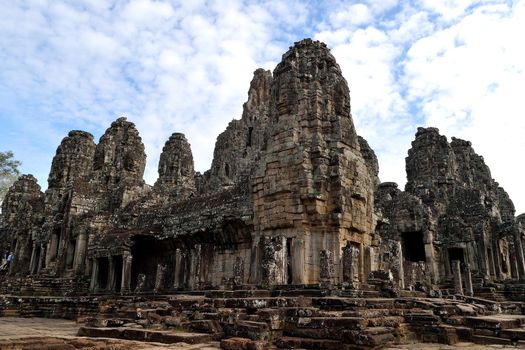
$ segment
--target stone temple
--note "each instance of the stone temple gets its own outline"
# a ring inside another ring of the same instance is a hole
[[[78,335],[171,342],[177,334],[193,334],[189,342],[221,341],[222,349],[308,348],[313,349],[367,349],[412,339],[453,344],[460,340],[488,343],[525,343],[525,215],[516,216],[512,200],[491,176],[490,170],[468,141],[442,136],[436,128],[419,128],[406,159],[407,183],[403,192],[396,183],[378,181],[378,160],[366,140],[356,134],[351,114],[349,88],[333,55],[323,43],[306,39],[291,46],[273,72],[256,69],[240,119],[232,121],[217,139],[211,169],[203,173],[195,172],[190,144],[182,133],[173,133],[163,148],[158,167],[159,178],[152,187],[143,181],[146,158],[145,149],[135,125],[124,118],[115,120],[96,144],[90,132],[72,130],[58,145],[44,194],[32,175],[22,175],[5,197],[0,218],[0,249],[13,252],[14,260],[0,278],[0,315],[14,315],[77,318],[85,323]]]

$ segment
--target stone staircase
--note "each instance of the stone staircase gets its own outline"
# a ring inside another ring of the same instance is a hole
[[[15,277],[3,278],[0,282],[0,295],[5,295],[9,294],[25,296],[30,296],[34,295],[43,296],[66,296],[78,294],[78,291],[84,291],[89,289],[89,280],[87,277],[65,278],[58,278],[54,276],[39,275],[37,276]]]
[[[184,341],[189,343],[221,340],[222,349],[377,349],[391,343],[402,343],[418,341],[453,344],[463,340],[486,344],[525,344],[525,316],[499,313],[501,308],[497,302],[477,298],[447,299],[411,297],[397,298],[366,298],[338,296],[314,296],[314,291],[308,291],[309,296],[297,296],[289,290],[270,291],[264,290],[238,290],[234,291],[209,291],[187,295],[151,296],[139,298],[108,301],[101,304],[98,317],[79,320],[85,323],[78,334],[93,337],[103,337],[164,342]],[[507,308],[509,312],[522,312],[520,308]]]
[[[490,344],[525,344],[525,302],[498,302],[477,297],[451,296],[440,298],[421,297],[421,292],[402,292],[398,298],[380,297],[379,291],[372,288],[367,291],[348,289],[325,289],[309,286],[288,287],[270,290],[253,288],[233,290],[212,290],[164,295],[145,294],[137,296],[98,295],[61,297],[47,296],[3,296],[0,300],[0,316],[49,317],[76,319],[81,325],[79,335],[97,338],[111,338],[169,343],[183,342],[194,344],[221,340],[221,348],[226,349],[376,349],[391,343],[404,343],[417,341],[452,344],[462,341]]]

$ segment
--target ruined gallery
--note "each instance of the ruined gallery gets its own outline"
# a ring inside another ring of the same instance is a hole
[[[378,160],[366,141],[355,130],[351,114],[349,88],[335,60],[325,44],[306,39],[291,47],[273,71],[255,70],[241,119],[232,121],[217,139],[211,169],[202,174],[194,171],[191,147],[184,135],[176,132],[166,141],[158,166],[159,178],[152,187],[143,181],[146,157],[141,139],[133,123],[122,117],[114,121],[97,143],[89,132],[72,130],[62,141],[54,155],[45,194],[32,175],[22,175],[5,196],[0,219],[0,251],[13,251],[13,261],[0,279],[0,315],[38,316],[77,319],[83,324],[78,335],[166,342],[202,343],[220,340],[223,349],[368,349],[415,340],[453,344],[459,341],[525,345],[525,266],[524,251],[525,215],[516,217],[512,200],[491,176],[490,170],[468,141],[442,136],[436,128],[418,128],[406,159],[407,183],[403,192],[395,183],[378,181]]]

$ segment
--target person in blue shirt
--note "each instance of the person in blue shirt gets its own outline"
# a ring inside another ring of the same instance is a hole
[[[7,268],[9,268],[9,266],[10,266],[13,259],[13,255],[12,252],[10,252],[7,258]]]

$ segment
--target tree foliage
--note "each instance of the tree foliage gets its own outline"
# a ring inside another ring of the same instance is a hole
[[[20,172],[18,168],[21,164],[21,162],[15,159],[12,151],[0,152],[0,203],[2,202],[5,195],[10,187],[16,180]]]

